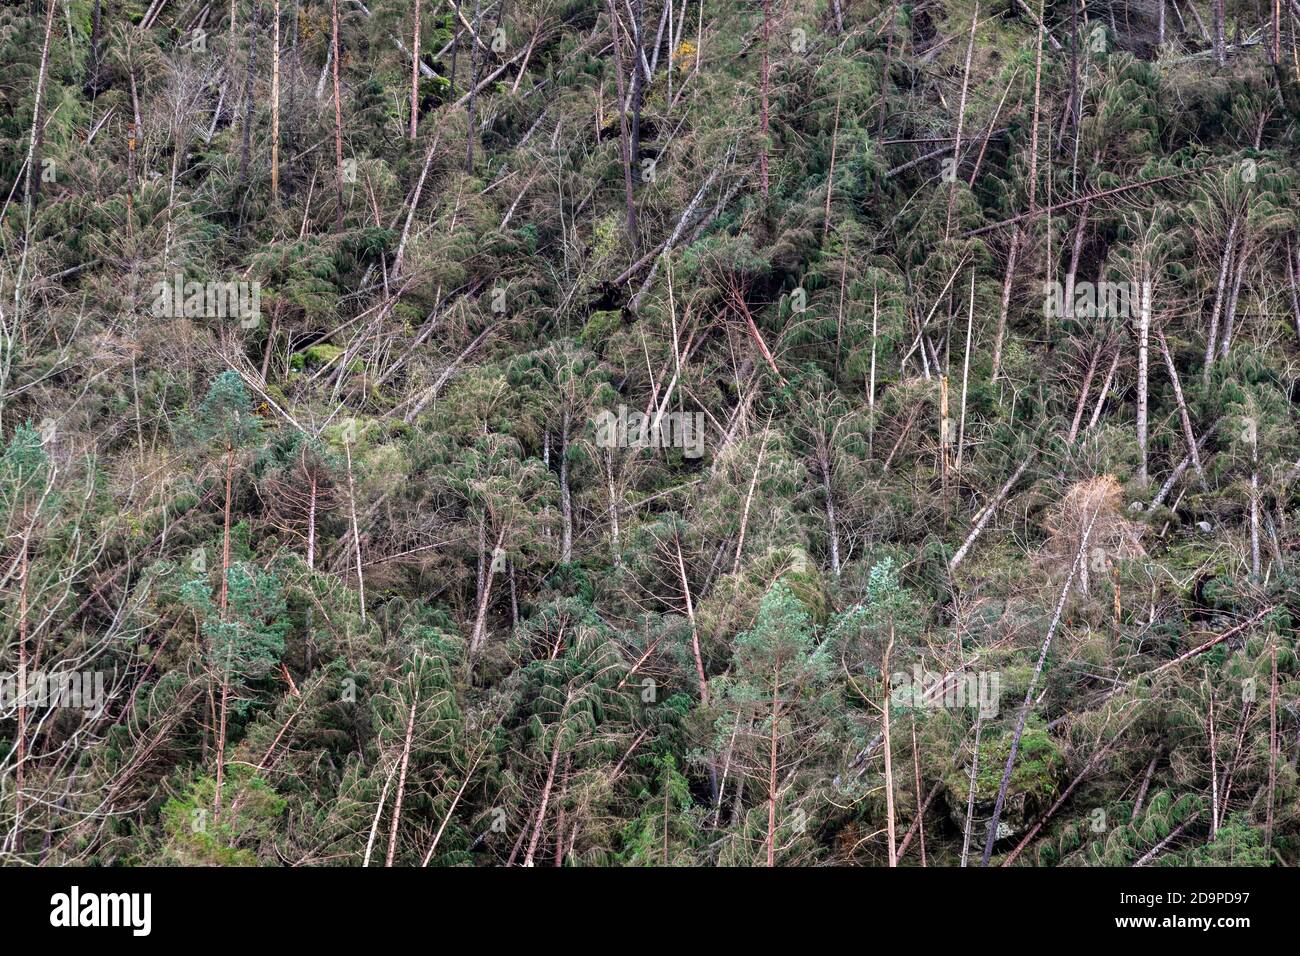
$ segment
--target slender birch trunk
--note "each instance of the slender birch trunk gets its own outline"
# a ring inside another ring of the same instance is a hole
[[[410,706],[399,770],[399,783],[391,818],[389,839],[384,867],[393,867],[396,844],[402,806],[418,699],[418,690]]]
[[[336,227],[342,230],[344,213],[344,176],[342,139],[341,100],[339,74],[340,53],[338,0],[331,0],[332,81],[333,89],[334,115],[334,138],[336,169]]]
[[[409,137],[412,141],[416,140],[419,114],[420,46],[421,33],[420,0],[414,0],[412,39],[412,70],[411,93],[411,108],[409,132]]]
[[[281,36],[281,11],[280,0],[274,0],[273,55],[271,104],[272,108],[271,182],[271,198],[273,205],[279,202],[280,111]]]
[[[1151,310],[1149,282],[1141,284],[1138,330],[1138,362],[1136,427],[1138,448],[1140,457],[1137,477],[1140,484],[1144,486],[1149,482],[1148,467],[1148,384],[1149,338]]]

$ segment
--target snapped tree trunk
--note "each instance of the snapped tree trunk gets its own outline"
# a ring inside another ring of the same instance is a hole
[[[1156,334],[1172,385],[1184,433],[1184,437],[1193,466],[1198,476],[1203,480],[1204,476],[1196,440],[1174,361],[1166,340],[1163,330],[1158,328]]]
[[[399,766],[399,783],[390,824],[389,840],[384,867],[392,867],[394,858],[403,799],[418,699],[418,691],[413,698],[409,711],[402,753]]]
[[[524,867],[532,867],[539,842],[554,784],[562,733],[562,728],[557,726],[554,731],[554,739],[551,752],[547,775],[544,785],[540,804],[528,846],[524,863]],[[563,722],[563,709],[559,720]]]

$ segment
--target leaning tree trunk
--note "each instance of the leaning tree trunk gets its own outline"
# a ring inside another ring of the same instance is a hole
[[[547,810],[554,784],[562,733],[562,728],[557,727],[554,732],[555,736],[550,757],[547,775],[544,785],[540,804],[530,839],[524,862],[524,867],[532,867],[544,823]],[[564,718],[561,711],[561,720]]]
[[[1220,318],[1223,313],[1229,271],[1232,261],[1239,216],[1234,216],[1230,224],[1221,259],[1216,284],[1216,292],[1209,325],[1206,336],[1205,352],[1202,375],[1203,384],[1208,384],[1217,349]]]
[[[1069,572],[1061,590],[1058,602],[1044,640],[1019,713],[1007,761],[1001,779],[993,813],[990,819],[981,864],[987,868],[993,850],[1000,818],[1005,805],[1006,796],[1028,715],[1033,703],[1035,690],[1054,636],[1060,622],[1071,587],[1080,567],[1084,562],[1092,529],[1101,506],[1100,501],[1080,538],[1080,543]]]
[[[760,145],[759,160],[761,193],[765,201],[769,197],[769,139],[770,131],[769,108],[770,66],[770,36],[771,0],[763,0],[763,25],[762,29],[763,41],[761,64],[760,93]]]
[[[1158,328],[1156,334],[1172,385],[1188,449],[1188,453],[1197,474],[1203,481],[1204,477],[1195,436],[1176,367],[1163,330]]]
[[[26,228],[30,228],[30,222],[35,203],[35,189],[39,189],[39,178],[33,176],[35,166],[39,164],[38,145],[42,138],[42,102],[47,75],[51,43],[53,19],[56,6],[55,0],[47,0],[47,11],[43,44],[36,88],[32,125],[27,158],[24,192],[25,212],[27,223]]]
[[[391,868],[393,865],[405,787],[418,698],[418,691],[413,698],[409,711],[399,771],[399,782],[390,824],[389,840],[384,867]]]

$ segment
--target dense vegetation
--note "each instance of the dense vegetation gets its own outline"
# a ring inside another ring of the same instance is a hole
[[[680,0],[13,0],[0,8],[0,528],[0,859],[9,864],[518,865],[1296,865],[1300,860],[1300,676],[1294,622],[1300,615],[1300,290],[1300,68],[1295,1]],[[51,692],[77,673],[79,701]]]

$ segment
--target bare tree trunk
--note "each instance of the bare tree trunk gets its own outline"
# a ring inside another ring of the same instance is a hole
[[[963,842],[960,865],[963,869],[968,866],[968,862],[971,832],[973,827],[974,802],[979,758],[979,748],[982,725],[983,714],[982,710],[977,710],[974,747],[969,782],[967,809],[965,824],[963,834]]]
[[[894,797],[894,786],[892,770],[892,745],[890,721],[890,699],[891,695],[889,661],[894,641],[894,627],[891,619],[889,640],[882,661],[882,675],[884,682],[884,698],[881,705],[884,743],[884,757],[887,813],[888,855],[889,865],[892,869],[897,866],[896,831]]]
[[[260,23],[260,6],[255,6],[250,30],[250,46],[244,85],[244,115],[242,120],[240,161],[239,168],[239,183],[247,185],[251,158],[251,129],[254,111],[253,84],[256,62],[257,41]]]
[[[987,503],[977,516],[971,530],[949,563],[949,572],[954,571],[966,557],[970,549],[987,524],[1036,455],[1036,452],[1031,452],[1020,463],[1007,481],[991,501]]]
[[[389,277],[391,281],[401,274],[401,269],[405,247],[409,237],[415,214],[420,202],[423,190],[435,153],[440,141],[442,126],[438,125],[429,149],[426,154],[416,186],[408,206],[402,232],[394,256],[393,264]]]
[[[1062,313],[1064,318],[1072,318],[1074,313],[1074,296],[1078,265],[1080,260],[1090,203],[1084,203],[1080,211],[1071,252],[1071,258],[1064,285],[1064,299]]]
[[[503,525],[499,532],[498,537],[491,556],[487,556],[487,569],[484,573],[482,592],[477,609],[475,622],[471,636],[469,655],[471,662],[477,654],[484,640],[486,615],[489,602],[493,578],[496,571],[495,555],[500,551],[507,528]]]
[[[1212,810],[1210,824],[1209,842],[1213,842],[1217,834],[1220,815],[1220,797],[1217,764],[1217,739],[1215,727],[1214,706],[1214,687],[1211,683],[1208,710],[1208,734],[1211,769],[1210,773],[1211,783]],[[1217,0],[1216,9],[1221,11],[1221,0]]]
[[[313,472],[310,483],[310,492],[308,516],[307,547],[306,562],[309,570],[314,570],[316,526],[316,518],[318,483],[316,476]]]
[[[101,70],[102,20],[102,0],[96,0],[92,16],[92,25],[85,87],[92,97],[97,96],[100,89]]]
[[[869,419],[868,426],[868,458],[872,457],[874,452],[875,398],[878,321],[878,286],[873,282],[873,299],[870,360],[867,394]]]
[[[16,715],[16,747],[14,819],[15,849],[18,854],[22,854],[23,846],[22,820],[24,805],[27,724],[28,608],[28,583],[29,571],[27,534],[23,535],[20,546],[19,562],[18,639],[18,659]]]
[[[559,465],[562,514],[562,543],[560,560],[563,565],[572,562],[573,525],[572,495],[570,490],[567,453],[569,440],[570,414],[565,410],[561,430],[561,442],[559,450]]]
[[[1204,481],[1204,475],[1193,429],[1174,361],[1162,329],[1156,328],[1156,334],[1171,382],[1180,416],[1189,455],[1197,475]]]
[[[827,185],[824,206],[823,229],[822,237],[824,242],[828,236],[831,219],[831,205],[837,152],[842,92],[837,95],[830,158],[827,179]],[[840,318],[842,323],[843,305],[844,279],[845,275],[844,260],[842,261],[840,291]],[[838,376],[839,350],[837,341],[836,358],[836,372]],[[671,0],[667,0],[668,5],[671,10]],[[845,256],[847,256],[847,241],[845,247]]]
[[[24,228],[29,230],[36,197],[36,191],[39,187],[39,178],[34,177],[34,167],[39,165],[38,144],[42,138],[42,106],[48,68],[52,34],[52,26],[56,4],[55,0],[47,0],[46,19],[41,57],[36,86],[32,125],[27,156],[24,191],[25,211],[26,223]]]
[[[1072,128],[1076,135],[1076,149],[1077,151],[1079,114],[1078,108],[1080,87],[1079,80],[1079,0],[1071,0],[1071,33],[1070,84],[1067,105],[1063,115],[1058,140],[1064,149],[1067,133]]]
[[[1109,393],[1122,356],[1122,348],[1116,346],[1112,361],[1098,394],[1096,403],[1088,425],[1084,430],[1089,431],[1095,427],[1099,421],[1107,397]]]
[[[1179,837],[1182,833],[1193,821],[1193,819],[1189,819],[1176,828],[1154,846],[1151,850],[1136,861],[1133,865],[1135,867],[1141,867],[1146,865],[1160,853],[1166,846]]]
[[[961,138],[963,129],[972,60],[973,48],[979,13],[979,5],[977,0],[973,12],[964,65],[963,78],[959,102],[958,121],[954,138],[952,179],[949,184],[944,236],[946,240],[950,235],[953,209],[956,192],[957,168],[961,160]]]
[[[1233,257],[1234,243],[1240,217],[1234,215],[1226,238],[1216,285],[1216,294],[1206,338],[1206,346],[1202,377],[1204,383],[1208,383],[1212,366],[1214,362],[1217,349],[1219,322],[1223,309],[1228,272]]]
[[[963,462],[967,399],[973,329],[973,320],[975,289],[975,271],[972,267],[970,295],[968,309],[968,320],[963,362],[963,368],[956,455],[953,469],[960,475]]]
[[[523,866],[532,868],[535,855],[539,842],[555,778],[561,737],[561,728],[557,727],[554,732],[554,740],[546,779],[544,785],[540,805],[529,842]],[[560,720],[564,719],[562,710]]]
[[[710,703],[707,683],[703,666],[693,602],[688,579],[686,573],[681,547],[680,538],[675,538],[676,554],[680,577],[684,593],[692,636],[692,647],[701,700],[703,707],[708,708]]]
[[[630,145],[631,164],[633,169],[640,169],[641,116],[644,84],[647,78],[644,70],[643,13],[643,0],[636,0],[634,8],[633,36],[634,46],[631,99],[632,119]]]
[[[340,61],[338,0],[331,0],[332,62],[332,75],[334,110],[334,137],[336,168],[336,225],[340,230],[343,226],[344,206],[344,183],[340,84],[339,77],[339,65]]]
[[[769,145],[770,133],[769,107],[770,67],[770,36],[771,0],[763,0],[762,55],[761,59],[760,100],[760,142],[759,161],[761,194],[765,200],[769,197]]]
[[[1073,445],[1076,441],[1087,400],[1103,349],[1105,345],[1098,345],[1091,356],[1088,368],[1083,381],[1074,416],[1066,440],[1067,445]]]
[[[820,465],[830,541],[832,572],[837,578],[840,573],[840,549],[838,525],[830,474],[831,468],[830,453],[828,449],[819,465]]]
[[[474,27],[471,33],[470,53],[471,57],[471,84],[468,96],[467,109],[466,172],[472,176],[473,170],[473,153],[475,136],[476,110],[476,97],[478,81],[479,58],[477,36],[481,23],[480,0],[475,0]]]
[[[625,88],[618,15],[613,0],[607,0],[615,61],[616,82],[620,115],[620,147],[624,170],[625,199],[626,209],[626,227],[630,246],[635,253],[639,244],[637,229],[637,221],[633,182],[630,135],[626,113],[623,107],[625,100]]]
[[[1156,767],[1159,759],[1159,754],[1151,758],[1141,786],[1130,815],[1130,823],[1135,823],[1138,819]]]
[[[914,787],[916,803],[918,808],[914,823],[918,829],[919,837],[919,849],[922,868],[926,867],[924,816],[926,804],[922,799],[921,792],[921,782],[919,766],[919,748],[916,735],[915,718],[913,714],[911,722],[911,728],[914,770]]]
[[[1017,256],[1021,240],[1021,231],[1018,226],[1013,232],[1008,252],[1008,256],[993,347],[991,377],[991,381],[996,382],[999,376],[1011,294],[1015,272]]]
[[[1026,721],[1034,700],[1034,694],[1052,641],[1060,622],[1071,587],[1087,552],[1087,547],[1096,518],[1101,506],[1099,502],[1080,538],[1080,543],[1069,572],[1061,590],[1059,599],[1041,648],[1035,669],[1031,677],[1018,717],[1007,762],[1002,775],[992,817],[989,823],[981,865],[987,867],[996,841],[998,825],[1005,803],[1008,786],[1014,767]]]
[[[281,17],[280,0],[274,0],[273,57],[272,82],[272,136],[271,159],[271,198],[273,205],[279,202],[279,163],[280,141],[280,76],[281,54]]]
[[[1251,571],[1254,580],[1259,581],[1261,574],[1259,522],[1259,472],[1258,449],[1258,425],[1252,421],[1251,428],[1251,462],[1252,466],[1251,479],[1250,527]]]
[[[220,711],[217,745],[215,792],[214,797],[214,816],[220,816],[222,809],[222,800],[224,776],[224,759],[226,740],[229,689],[229,665],[222,674],[220,693]],[[227,666],[229,663],[229,655],[227,655]]]
[[[888,85],[893,47],[895,20],[894,5],[892,1],[885,15],[887,20],[887,37],[885,53],[882,59],[882,66],[880,78],[880,91],[879,110],[877,122],[877,132],[878,136],[883,134],[887,118],[888,95]]]
[[[780,666],[779,658],[774,667],[773,695],[770,730],[768,789],[768,824],[767,847],[767,867],[774,867],[776,826],[777,776],[778,733],[780,704]]]
[[[765,453],[767,440],[767,433],[765,429],[764,437],[751,479],[742,515],[733,565],[733,574],[739,573],[748,519],[757,482]]]
[[[356,571],[357,572],[361,622],[366,624],[366,609],[363,567],[361,557],[361,545],[356,512],[354,479],[350,449],[350,442],[344,442],[348,478],[349,504],[351,519]]]
[[[1028,211],[1026,215],[1027,227],[1031,229],[1036,212],[1036,198],[1038,158],[1039,124],[1041,105],[1042,52],[1044,27],[1043,20],[1043,4],[1040,2],[1036,48],[1033,110],[1031,123],[1030,166],[1028,176]],[[996,381],[1000,372],[1004,337],[1018,249],[1023,235],[1018,225],[1011,241],[994,346],[991,380]]]
[[[412,40],[412,70],[411,93],[411,109],[409,133],[409,137],[413,142],[416,138],[419,114],[420,46],[421,35],[420,0],[414,0]]]
[[[1235,325],[1235,317],[1242,283],[1249,255],[1249,245],[1247,241],[1243,241],[1235,266],[1235,272],[1231,292],[1228,298],[1224,319],[1223,333],[1220,345],[1219,357],[1227,359],[1230,351]]]
[[[620,527],[618,514],[619,508],[615,486],[613,459],[611,451],[606,448],[605,457],[610,512],[612,561],[615,567],[619,567],[621,563]]]
[[[481,754],[466,773],[465,778],[450,804],[446,813],[422,861],[422,866],[427,867],[439,843],[444,831],[473,776],[473,772],[481,758]]]
[[[394,858],[410,752],[418,697],[417,690],[410,706],[399,770],[399,784],[391,817],[389,839],[385,863],[385,867],[392,867]]]
[[[1287,261],[1289,285],[1289,294],[1292,306],[1292,319],[1298,342],[1300,342],[1300,270],[1296,268],[1300,263],[1300,244],[1293,248],[1288,237],[1287,244]]]
[[[232,444],[227,445],[227,456],[221,573],[219,596],[219,613],[221,622],[226,620],[228,601],[228,584],[230,561],[230,540],[233,481],[234,449]],[[215,815],[221,813],[224,776],[224,764],[229,678],[229,661],[221,676],[220,697],[220,712],[217,745],[214,803]]]
[[[1270,651],[1271,665],[1269,730],[1269,764],[1265,837],[1265,852],[1271,851],[1274,820],[1274,800],[1277,770],[1277,760],[1280,750],[1277,732],[1277,698],[1278,682],[1277,659],[1277,643],[1275,638],[1271,643]]]
[[[387,794],[393,775],[397,769],[397,764],[390,769],[381,792],[380,799],[372,823],[363,858],[363,867],[368,867],[371,855]]]
[[[234,457],[234,446],[228,443],[225,482],[225,500],[223,516],[223,535],[221,577],[219,595],[219,610],[221,618],[224,622],[227,608],[228,588],[228,574],[230,563],[230,547]]]

